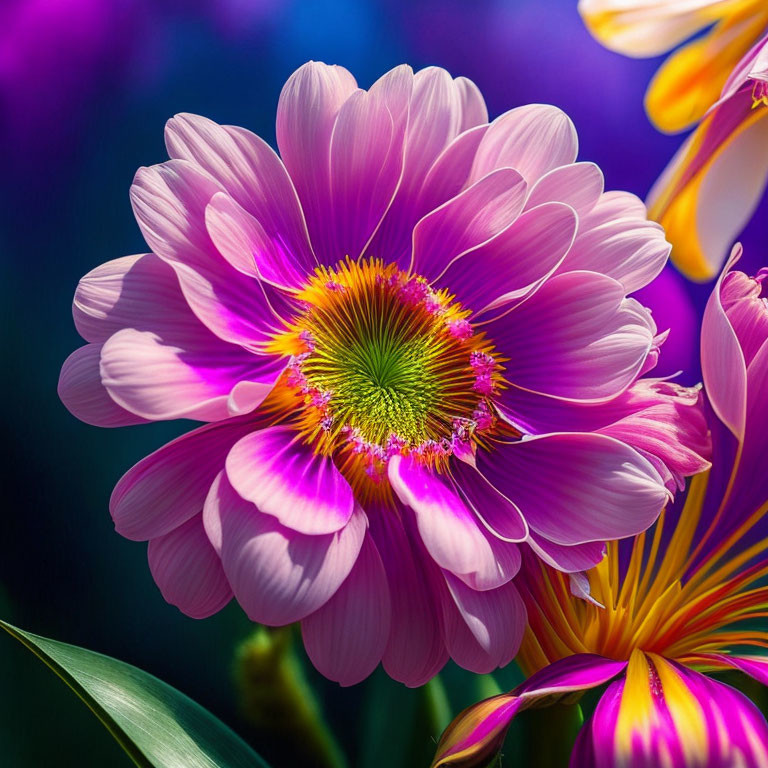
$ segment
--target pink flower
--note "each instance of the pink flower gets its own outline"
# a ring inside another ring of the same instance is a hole
[[[488,125],[485,104],[473,83],[438,69],[395,68],[364,92],[345,69],[309,62],[288,79],[277,109],[278,156],[255,134],[190,115],[176,116],[166,128],[170,161],[138,171],[130,197],[152,254],[126,257],[97,268],[82,280],[73,302],[76,326],[88,343],[63,366],[59,392],[67,407],[84,421],[108,427],[182,417],[209,422],[144,459],[118,482],[110,506],[117,530],[130,539],[149,540],[150,568],[166,599],[193,617],[208,616],[235,596],[252,620],[274,626],[301,620],[306,650],[320,671],[343,684],[358,682],[382,662],[389,675],[412,686],[429,680],[450,657],[468,669],[485,673],[514,657],[525,625],[525,609],[513,583],[525,544],[558,568],[578,572],[601,559],[604,539],[633,535],[652,524],[679,478],[705,466],[706,443],[696,392],[638,377],[654,366],[662,340],[647,310],[626,295],[651,281],[665,263],[670,248],[638,199],[622,192],[605,193],[599,168],[576,161],[577,139],[569,118],[553,107],[535,105],[512,110]]]
[[[768,723],[754,704],[739,691],[706,675],[735,669],[768,686],[768,659],[748,652],[768,648],[765,535],[768,524],[768,476],[764,467],[768,441],[765,387],[768,380],[768,310],[763,287],[766,271],[753,278],[731,269],[741,253],[737,247],[708,302],[702,329],[702,355],[705,389],[716,416],[711,418],[715,446],[712,471],[694,478],[679,513],[658,521],[650,544],[645,533],[628,542],[609,542],[607,558],[593,570],[570,579],[525,556],[521,589],[531,624],[517,661],[532,676],[514,691],[488,699],[464,711],[445,731],[433,765],[483,766],[501,746],[508,725],[518,712],[534,704],[552,703],[607,684],[593,713],[579,732],[569,765],[573,768],[645,768],[664,764],[684,768],[768,765]]]

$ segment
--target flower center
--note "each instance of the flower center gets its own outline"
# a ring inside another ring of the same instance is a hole
[[[502,367],[485,335],[475,332],[466,318],[470,315],[444,291],[434,292],[424,279],[377,260],[345,260],[332,269],[318,268],[299,296],[305,309],[275,341],[276,348],[293,354],[286,383],[303,396],[306,407],[300,425],[319,451],[331,452],[344,447],[367,459],[369,476],[396,453],[415,453],[435,463],[452,453],[457,440],[468,441],[491,427],[493,421],[490,399],[503,383]]]

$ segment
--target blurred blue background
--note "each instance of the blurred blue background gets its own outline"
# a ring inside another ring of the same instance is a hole
[[[3,309],[3,429],[7,451],[0,536],[0,615],[29,630],[111,654],[151,671],[202,702],[241,732],[231,681],[232,648],[250,629],[236,605],[204,623],[190,620],[164,602],[148,574],[145,547],[115,535],[106,506],[112,486],[126,468],[189,424],[162,424],[107,431],[77,423],[56,399],[56,384],[61,363],[79,343],[69,311],[78,277],[105,260],[146,250],[130,209],[127,192],[136,168],[164,160],[163,125],[177,111],[198,112],[219,122],[244,125],[274,143],[274,112],[282,84],[294,69],[309,58],[345,65],[365,88],[387,69],[406,61],[416,68],[434,64],[473,79],[484,93],[492,117],[518,104],[544,101],[561,107],[573,118],[580,137],[580,158],[600,164],[608,186],[644,195],[682,140],[657,134],[643,114],[642,96],[658,61],[633,61],[603,50],[584,30],[573,0],[409,0],[405,2],[331,0],[1,0],[0,5],[0,243],[0,305]],[[127,765],[109,741],[53,682],[7,638],[0,637],[0,744],[12,766]],[[699,316],[711,286],[690,285],[670,268],[642,297],[653,309],[660,329],[673,328],[659,372],[681,371],[684,384],[698,381],[697,340]],[[320,693],[350,750],[358,736],[347,710],[362,695],[321,684]],[[765,261],[768,205],[763,204],[744,236],[746,268],[754,270]]]

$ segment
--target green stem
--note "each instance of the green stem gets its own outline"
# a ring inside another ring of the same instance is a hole
[[[584,722],[582,711],[578,703],[567,704],[558,703],[547,707],[531,709],[524,712],[519,720],[524,736],[524,748],[525,758],[522,764],[534,768],[567,768],[577,735]]]
[[[347,760],[326,722],[319,702],[306,677],[302,660],[296,652],[293,627],[274,629],[258,627],[252,636],[239,647],[236,659],[236,676],[239,689],[242,710],[246,718],[259,734],[261,744],[264,738],[271,741],[279,764],[297,764],[321,768],[348,768]]]

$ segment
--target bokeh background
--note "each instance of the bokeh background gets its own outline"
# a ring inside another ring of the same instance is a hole
[[[580,158],[600,164],[608,186],[644,195],[683,139],[657,134],[643,114],[642,96],[658,61],[633,61],[603,50],[584,30],[573,0],[47,0],[0,0],[0,306],[2,310],[3,502],[0,518],[0,616],[28,630],[113,655],[150,671],[194,697],[261,748],[259,738],[238,709],[233,680],[233,648],[253,630],[236,605],[201,623],[187,618],[163,601],[147,569],[145,547],[114,534],[108,512],[109,492],[120,475],[138,459],[190,426],[184,423],[102,430],[79,423],[58,403],[56,386],[60,364],[80,342],[71,323],[70,302],[79,276],[110,258],[146,250],[130,209],[127,192],[136,168],[164,160],[163,124],[179,110],[200,113],[220,122],[246,126],[273,143],[275,108],[283,81],[306,59],[346,65],[364,88],[395,64],[438,65],[473,79],[484,93],[492,117],[520,103],[547,102],[560,106],[573,118],[580,137]],[[130,764],[89,713],[28,654],[3,635],[0,639],[0,753],[8,766],[120,766]],[[398,765],[387,751],[414,704],[379,675],[370,684],[347,691],[320,681],[309,671],[310,680],[353,766]],[[710,286],[692,285],[670,268],[641,297],[653,310],[660,329],[673,328],[659,372],[680,374],[683,384],[698,381],[697,326]],[[764,202],[743,237],[747,271],[767,262],[768,207]],[[275,758],[275,745],[264,745],[277,766],[296,764],[288,754]]]

